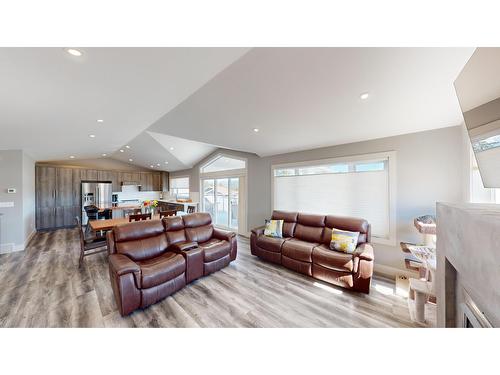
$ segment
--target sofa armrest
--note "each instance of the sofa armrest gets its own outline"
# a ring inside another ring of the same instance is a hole
[[[373,247],[370,243],[363,243],[359,245],[358,246],[355,251],[356,256],[363,260],[372,261],[374,260],[374,256]]]
[[[112,254],[116,253],[116,249],[115,245],[114,234],[113,230],[106,232],[106,240],[107,244],[108,254]]]
[[[264,234],[265,226],[265,225],[258,227],[251,230],[252,234],[255,234],[257,236],[262,235]]]
[[[198,243],[193,241],[187,241],[185,242],[181,242],[173,244],[170,245],[167,250],[170,251],[177,253],[181,253],[184,251],[196,248],[198,247]]]
[[[115,254],[117,253],[109,255],[109,263],[114,272],[119,276],[129,273],[140,273],[140,269],[139,265],[126,256],[122,254]]]
[[[214,237],[220,240],[226,240],[229,242],[231,242],[232,238],[236,236],[236,233],[229,231],[223,230],[216,228],[214,228],[213,231],[213,237]]]

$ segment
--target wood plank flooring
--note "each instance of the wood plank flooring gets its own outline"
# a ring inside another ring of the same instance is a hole
[[[248,240],[242,237],[238,241],[238,259],[224,269],[194,282],[172,296],[144,310],[139,310],[124,318],[118,313],[109,280],[106,253],[85,257],[83,268],[78,268],[79,243],[77,229],[62,229],[57,231],[37,233],[27,249],[22,252],[0,255],[0,327],[414,327],[418,326],[410,320],[406,299],[394,295],[394,284],[384,279],[373,280],[370,296],[347,291],[265,262],[251,255]]]

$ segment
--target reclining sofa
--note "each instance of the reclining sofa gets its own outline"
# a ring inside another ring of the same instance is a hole
[[[326,215],[316,215],[293,212],[279,211],[273,211],[272,220],[284,220],[283,229],[283,238],[268,237],[264,235],[264,226],[252,230],[250,242],[252,254],[270,262],[283,265],[285,267],[308,276],[333,284],[364,293],[369,293],[373,269],[374,258],[373,249],[370,243],[371,236],[369,223],[363,219]],[[331,238],[332,228],[350,231],[360,232],[356,249],[352,254],[331,250],[329,246]]]
[[[236,233],[215,229],[209,213],[195,213],[177,217],[167,217],[160,220],[151,220],[134,222],[117,226],[106,234],[109,254],[109,272],[112,287],[121,316],[127,315],[139,308],[144,308],[159,301],[181,289],[188,283],[202,276],[210,274],[227,266],[237,255]]]

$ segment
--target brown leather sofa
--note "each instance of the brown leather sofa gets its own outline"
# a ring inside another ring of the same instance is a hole
[[[253,229],[251,235],[251,254],[271,262],[282,265],[295,271],[326,282],[365,293],[369,293],[374,261],[373,249],[370,243],[371,236],[369,223],[363,219],[326,215],[316,215],[293,212],[274,211],[271,219],[284,220],[283,231],[283,238],[276,238],[264,236],[264,227]],[[353,255],[329,249],[332,228],[360,232],[357,247]]]
[[[237,253],[236,234],[213,227],[209,213],[195,213],[178,217],[167,217],[160,220],[153,220],[134,222],[117,226],[106,234],[109,254],[109,270],[112,287],[120,313],[124,316],[139,308],[144,308],[180,290],[188,283],[202,276],[217,271],[236,259]]]

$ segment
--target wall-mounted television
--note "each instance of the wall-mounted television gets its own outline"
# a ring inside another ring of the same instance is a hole
[[[483,182],[484,188],[500,188],[500,48],[477,48],[465,66],[455,82],[455,87],[465,123]]]

